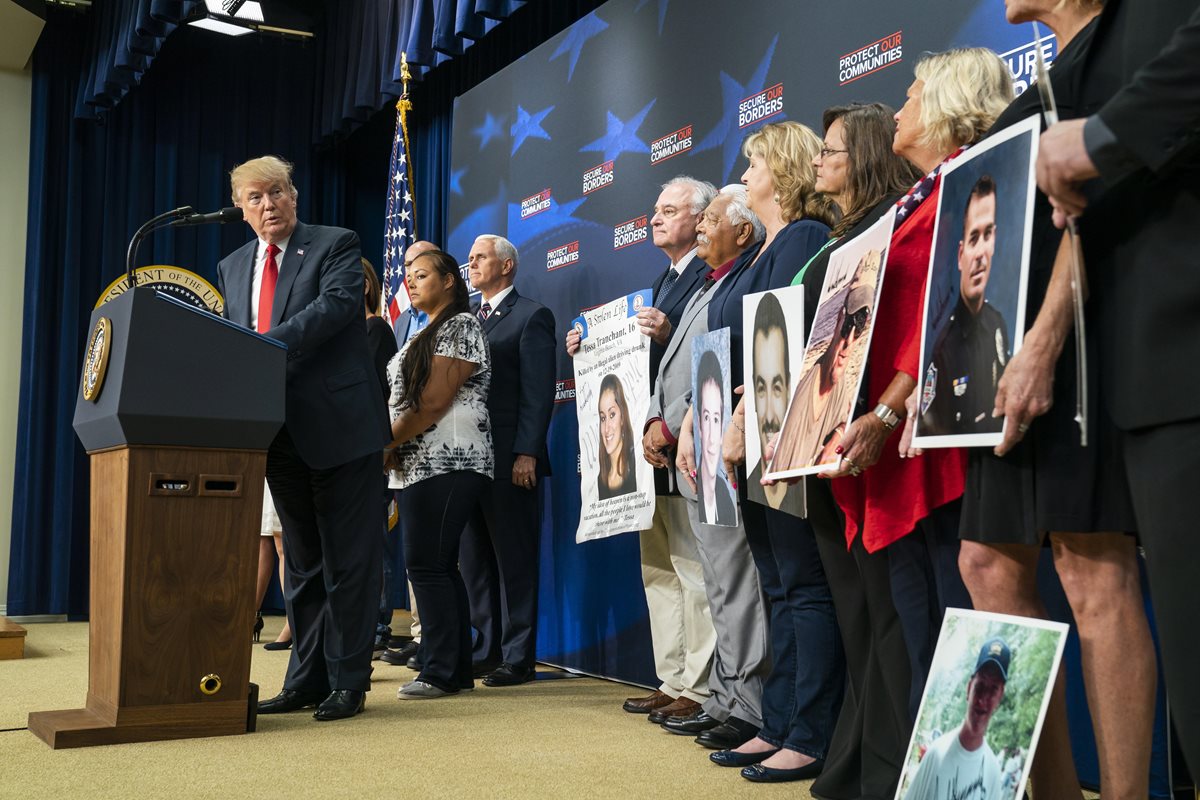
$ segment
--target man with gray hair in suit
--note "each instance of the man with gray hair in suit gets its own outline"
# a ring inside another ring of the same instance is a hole
[[[661,725],[673,734],[698,735],[697,743],[722,749],[738,746],[756,735],[762,723],[761,700],[763,683],[770,670],[769,638],[764,598],[753,559],[738,515],[736,528],[702,523],[691,461],[691,341],[708,332],[708,303],[743,251],[766,235],[761,222],[746,206],[746,187],[737,184],[724,187],[703,213],[698,228],[698,256],[712,267],[700,289],[691,297],[661,360],[643,439],[644,456],[650,463],[668,468],[671,479],[686,500],[690,527],[696,543],[717,644],[708,683],[711,696],[688,716],[667,718]]]
[[[627,699],[622,707],[628,712],[647,715],[657,725],[671,717],[692,715],[709,697],[708,680],[715,640],[699,557],[690,527],[685,501],[671,484],[666,467],[655,469],[656,506],[651,528],[640,532],[641,571],[649,612],[653,654],[660,686],[648,696]],[[652,241],[670,260],[670,266],[653,282],[653,307],[643,308],[636,317],[642,332],[651,338],[649,380],[653,396],[660,363],[689,299],[699,290],[710,267],[697,255],[697,224],[717,191],[711,184],[680,175],[663,185],[651,219]],[[579,345],[579,332],[567,331],[566,344],[568,354],[573,356]]]

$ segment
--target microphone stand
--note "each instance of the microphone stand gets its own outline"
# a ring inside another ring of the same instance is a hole
[[[190,206],[183,206],[158,215],[143,224],[134,234],[129,244],[127,251],[126,268],[127,278],[130,290],[136,287],[135,261],[138,249],[142,240],[150,233],[160,227],[165,227],[175,220],[183,218],[194,213],[194,208]],[[165,220],[170,220],[165,224],[161,224]]]

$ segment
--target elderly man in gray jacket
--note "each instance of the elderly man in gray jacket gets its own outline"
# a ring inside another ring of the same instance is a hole
[[[698,734],[697,743],[715,749],[733,748],[755,736],[762,724],[761,707],[762,684],[770,669],[768,630],[763,595],[741,522],[734,529],[701,523],[694,482],[682,472],[671,468],[670,475],[687,501],[690,523],[697,544],[711,615],[717,638],[709,680],[711,695],[697,712],[685,717],[671,717],[661,724],[668,731],[683,735]],[[691,342],[694,337],[708,332],[707,304],[744,249],[764,237],[762,224],[746,205],[746,189],[741,184],[724,187],[703,214],[698,229],[699,257],[714,268],[689,301],[662,357],[643,439],[644,457],[657,467],[674,466],[679,437],[691,442],[688,410],[692,399]]]

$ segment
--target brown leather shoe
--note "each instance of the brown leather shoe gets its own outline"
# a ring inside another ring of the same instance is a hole
[[[700,704],[681,695],[673,702],[650,713],[648,720],[655,724],[661,724],[670,718],[680,718],[690,716],[701,708]]]
[[[651,694],[645,697],[629,698],[625,700],[622,707],[627,713],[646,714],[675,702],[671,696],[657,690]]]

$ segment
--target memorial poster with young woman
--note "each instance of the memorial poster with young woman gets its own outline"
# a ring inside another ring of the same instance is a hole
[[[582,507],[575,540],[579,543],[650,527],[655,505],[653,467],[641,457],[641,421],[646,418],[650,402],[649,371],[649,338],[640,331],[635,315],[641,308],[652,306],[652,290],[646,289],[616,299],[584,313],[572,323],[581,336],[580,348],[573,359],[579,427],[580,474]]]

